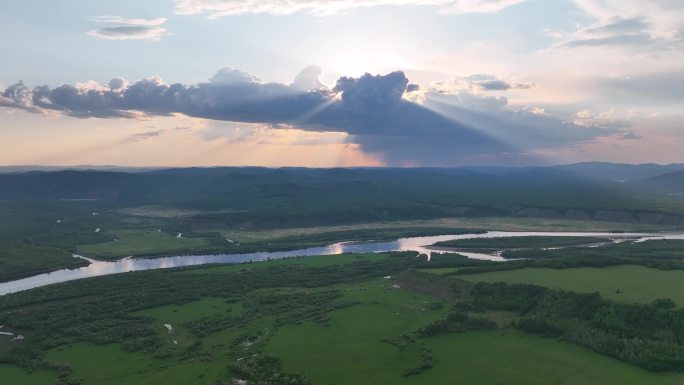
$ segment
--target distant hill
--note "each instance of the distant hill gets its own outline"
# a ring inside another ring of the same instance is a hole
[[[66,166],[51,166],[29,165],[18,165],[14,166],[0,166],[0,174],[11,173],[20,173],[36,171],[41,171],[45,172],[52,171],[66,171],[70,170],[87,171],[91,170],[96,171],[134,172],[142,172],[163,169],[163,167],[132,167],[108,165],[88,165]]]
[[[680,171],[684,171],[684,164],[672,164],[668,165],[650,164],[623,164],[599,162],[585,162],[574,164],[551,166],[517,167],[496,167],[490,166],[472,167],[468,169],[480,172],[496,175],[518,176],[542,178],[567,178],[609,182],[625,182],[641,180],[650,178],[667,173]]]
[[[684,171],[678,171],[674,172],[668,173],[651,178],[649,181],[655,183],[674,186],[679,186],[684,187]]]
[[[93,200],[111,207],[126,207],[152,205],[198,210],[204,213],[193,220],[198,228],[214,228],[237,224],[261,227],[313,226],[323,224],[437,218],[461,216],[519,216],[566,219],[594,219],[610,221],[647,221],[651,223],[684,223],[684,202],[678,195],[680,188],[661,188],[667,183],[682,183],[684,171],[660,172],[682,166],[587,164],[562,166],[514,168],[496,167],[462,168],[336,168],[331,169],[238,167],[182,168],[121,172],[89,170],[35,171],[0,174],[0,201],[20,201]]]

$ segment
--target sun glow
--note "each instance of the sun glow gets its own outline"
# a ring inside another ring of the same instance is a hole
[[[324,60],[323,67],[336,76],[342,75],[347,76],[358,76],[368,72],[372,74],[382,74],[394,71],[400,69],[412,69],[413,65],[406,57],[390,47],[369,47],[351,47],[347,49],[336,49],[333,54]]]

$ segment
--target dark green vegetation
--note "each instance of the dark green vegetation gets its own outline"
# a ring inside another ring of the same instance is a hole
[[[515,321],[514,325],[521,330],[537,334],[558,337],[651,370],[664,371],[684,371],[684,312],[665,309],[657,302],[651,305],[620,305],[604,300],[598,293],[590,294],[579,294],[548,289],[531,285],[518,285],[478,283],[471,290],[471,301],[462,307],[474,310],[496,310],[513,311],[523,317]]]
[[[528,268],[541,268],[564,269],[584,267],[595,267],[599,268],[623,265],[639,265],[656,269],[667,270],[684,270],[684,240],[649,240],[642,242],[624,242],[593,247],[563,247],[556,249],[549,249],[527,248],[503,250],[502,255],[507,258],[515,258],[516,260],[501,264],[486,264],[472,265],[459,269],[446,272],[446,273],[459,275],[501,271],[507,271]]]
[[[108,241],[114,236],[101,232],[95,233],[96,226],[103,226],[113,222],[109,215],[94,215],[91,208],[75,204],[59,202],[50,203],[36,202],[0,202],[0,281],[36,274],[60,268],[82,266],[86,262],[72,257],[72,253],[76,252],[76,245]]]
[[[549,250],[528,249],[524,250],[506,251],[504,256],[514,258],[526,258],[543,259],[565,257],[583,258],[587,259],[592,258],[620,258],[627,261],[632,260],[641,260],[645,259],[652,260],[656,263],[660,260],[679,260],[684,259],[684,240],[649,240],[642,242],[625,242],[603,246],[599,248],[573,248]]]
[[[430,262],[409,252],[298,258],[257,263],[127,273],[65,283],[0,297],[1,330],[26,337],[0,336],[0,378],[14,384],[210,384],[232,384],[234,379],[248,379],[251,383],[292,385],[317,384],[395,385],[512,384],[683,384],[684,376],[684,275],[683,241],[655,241],[582,247],[604,239],[531,237],[457,242],[453,247],[504,250],[504,256],[529,259],[500,263],[471,260],[455,254],[434,255]],[[613,169],[590,178],[556,169],[342,169],[338,170],[194,169],[120,173],[96,172],[31,173],[0,176],[0,240],[0,281],[84,262],[71,257],[72,252],[103,259],[174,254],[232,253],[303,248],[336,242],[477,231],[481,229],[571,230],[636,230],[673,229],[684,223],[684,202],[675,194],[677,174],[652,180],[658,171],[650,167],[624,171],[639,178],[617,184],[610,178],[625,174]]]
[[[628,265],[615,266],[602,268],[584,267],[564,269],[532,268],[476,274],[463,275],[458,278],[475,282],[481,281],[485,282],[528,283],[546,287],[576,292],[587,293],[599,292],[602,297],[618,302],[648,304],[661,297],[670,297],[678,307],[684,307],[684,270],[659,270],[642,266]]]
[[[97,259],[118,259],[129,256],[148,257],[172,255],[228,253],[287,250],[326,245],[339,241],[389,239],[407,236],[438,235],[447,233],[478,232],[477,228],[467,230],[446,226],[388,227],[330,228],[320,228],[317,232],[273,234],[255,237],[260,232],[239,232],[238,237],[226,234],[229,229],[219,227],[209,230],[196,231],[182,223],[195,221],[191,213],[158,207],[132,210],[122,209],[91,201],[18,201],[0,202],[0,282],[59,269],[86,265],[86,261],[71,257],[74,253]],[[182,238],[175,237],[182,232]]]
[[[556,168],[372,169],[298,169],[229,168],[148,170],[122,172],[90,171],[61,171],[0,174],[0,267],[0,281],[84,263],[70,257],[73,252],[93,258],[113,259],[131,256],[154,256],[176,254],[234,253],[294,249],[347,240],[381,239],[412,235],[432,235],[457,232],[464,228],[457,225],[426,224],[419,226],[409,225],[419,221],[439,221],[445,218],[469,220],[488,218],[492,224],[501,219],[543,218],[551,226],[581,220],[576,226],[581,229],[601,223],[609,230],[651,230],[684,224],[684,201],[670,192],[671,186],[649,178],[677,170],[677,166],[659,168],[590,164]],[[630,183],[614,183],[618,176]],[[540,223],[536,230],[549,229]],[[288,233],[292,229],[308,230]]]
[[[554,215],[569,218],[590,217],[605,221],[608,217],[645,221],[659,220],[639,214],[684,214],[684,205],[678,197],[665,195],[661,184],[637,178],[627,183],[618,183],[608,174],[538,169],[429,169],[312,169],[213,168],[209,169],[174,169],[139,172],[65,171],[0,174],[0,200],[38,200],[87,199],[128,207],[155,205],[187,210],[199,210],[210,214],[197,216],[192,222],[197,227],[218,222],[228,227],[241,224],[257,227],[280,227],[313,226],[381,220],[432,218],[459,215],[510,215],[520,211],[524,216],[534,214],[520,210],[527,208],[558,210]],[[546,211],[539,213],[546,217],[554,212]],[[658,175],[654,169],[650,175]],[[581,213],[567,209],[586,211]]]
[[[496,250],[509,249],[562,247],[582,245],[587,245],[611,242],[611,240],[606,238],[588,237],[566,237],[544,236],[527,236],[523,237],[478,238],[447,241],[436,243],[436,246],[466,249],[478,249],[483,250],[492,249]]]
[[[627,299],[618,304],[597,294],[582,294],[523,284],[485,283],[467,275],[473,282],[461,280],[459,276],[422,273],[417,270],[441,268],[463,268],[495,264],[487,261],[472,261],[456,255],[435,255],[431,263],[410,253],[323,256],[234,265],[136,272],[76,281],[0,297],[0,322],[6,330],[26,336],[21,342],[0,337],[0,374],[16,383],[99,384],[141,383],[152,384],[230,384],[236,377],[269,384],[489,384],[493,383],[543,384],[567,382],[581,384],[677,384],[684,381],[684,374],[662,373],[683,371],[684,311],[673,309],[667,293],[677,287],[668,284],[652,291],[654,301],[638,305]]]

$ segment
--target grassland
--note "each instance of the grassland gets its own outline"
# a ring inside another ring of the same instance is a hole
[[[140,383],[154,385],[217,384],[229,375],[225,367],[228,363],[260,351],[280,358],[284,371],[307,374],[314,384],[407,385],[430,384],[434,385],[539,384],[597,385],[626,384],[682,384],[683,374],[652,373],[568,343],[527,334],[507,328],[493,331],[459,333],[427,338],[412,342],[403,337],[444,314],[447,309],[430,307],[435,298],[407,289],[395,288],[389,279],[376,279],[368,281],[320,288],[313,291],[340,289],[347,300],[358,301],[357,305],[334,311],[325,325],[309,321],[275,327],[272,316],[267,315],[248,324],[212,333],[204,337],[195,336],[184,326],[186,322],[214,315],[243,312],[241,303],[227,303],[221,298],[206,298],[179,305],[166,305],[135,312],[130,315],[149,317],[151,323],[172,351],[172,356],[163,359],[155,358],[151,353],[126,351],[118,344],[95,345],[88,343],[78,343],[52,349],[45,355],[52,362],[71,365],[72,377],[93,385],[114,385]],[[40,371],[30,374],[19,368],[2,365],[0,373],[13,384],[50,384],[57,378],[50,371]],[[415,363],[423,349],[431,351],[435,358],[433,367],[424,373],[413,376],[403,376],[401,372]],[[234,345],[241,335],[256,335],[248,344]],[[194,346],[199,346],[202,354],[194,357],[184,354]],[[287,292],[312,292],[311,289],[278,289]],[[402,348],[386,340],[405,341]],[[164,326],[166,322],[175,328],[170,334]]]
[[[310,385],[299,373],[316,385],[386,385],[684,384],[684,312],[661,305],[628,305],[670,296],[679,308],[684,307],[684,266],[680,263],[682,243],[648,243],[591,249],[570,248],[533,260],[558,269],[526,268],[522,260],[508,264],[521,270],[456,276],[463,269],[483,269],[505,265],[444,255],[428,263],[409,252],[296,258],[256,263],[136,272],[80,280],[0,297],[0,322],[7,330],[27,337],[23,341],[0,335],[0,382],[9,384],[100,385],[142,384],[161,385],[227,385],[242,377],[275,385]],[[634,223],[518,218],[513,215],[641,220],[640,214],[649,214],[652,222],[683,223],[665,213],[683,214],[681,200],[629,189],[617,191],[561,178],[549,180],[458,176],[435,170],[429,172],[365,170],[194,170],[201,176],[183,176],[190,171],[172,170],[151,174],[79,176],[69,172],[32,183],[30,174],[6,196],[12,202],[0,202],[0,280],[82,262],[70,258],[73,251],[101,259],[176,254],[223,253],[293,249],[344,241],[492,230],[525,231],[640,231],[677,230],[674,226]],[[507,244],[486,240],[488,248],[541,248],[558,245],[558,240],[539,239],[522,246],[509,239]],[[528,283],[580,293],[600,292],[602,296],[562,292],[525,285],[486,284],[482,282]],[[627,265],[637,260],[664,260],[659,270]],[[596,255],[611,254],[599,262],[613,265],[603,268],[563,268],[597,261]],[[584,210],[584,215],[569,215],[568,210]]]
[[[281,228],[256,230],[238,229],[227,229],[221,231],[225,236],[239,242],[245,242],[314,234],[325,232],[339,232],[361,230],[401,229],[430,228],[457,228],[478,230],[482,229],[506,231],[569,231],[606,232],[613,231],[646,232],[655,231],[672,230],[676,227],[660,225],[604,222],[584,220],[550,219],[513,217],[493,217],[475,218],[463,217],[461,218],[449,218],[403,221],[384,221],[346,225]]]
[[[391,239],[406,236],[433,235],[467,231],[498,230],[521,231],[545,230],[562,231],[642,231],[673,230],[671,226],[557,219],[538,219],[507,217],[485,217],[431,218],[432,214],[412,220],[377,218],[342,218],[338,224],[334,219],[337,214],[325,214],[326,223],[296,222],[257,226],[249,220],[249,216],[258,214],[245,209],[178,207],[171,204],[119,206],[88,200],[78,201],[0,201],[0,274],[0,282],[61,268],[80,266],[84,262],[71,258],[72,253],[79,253],[95,259],[115,259],[127,257],[151,257],[165,255],[232,253],[284,250],[326,245],[335,242],[352,240]],[[235,216],[242,217],[244,222],[231,222]],[[183,233],[183,239],[176,238],[177,233]]]
[[[528,248],[538,248],[561,247],[574,246],[610,242],[610,239],[604,238],[579,236],[575,237],[547,236],[526,236],[522,237],[507,237],[466,239],[437,242],[435,246],[464,249],[494,250]]]
[[[26,330],[28,344],[40,329],[40,319],[48,315],[56,321],[44,320],[54,329],[40,338],[49,346],[43,356],[56,368],[69,368],[65,380],[96,385],[112,385],[140,383],[153,385],[228,384],[234,376],[228,366],[259,353],[278,358],[283,373],[302,373],[315,384],[401,385],[572,384],[582,385],[641,384],[684,384],[683,373],[654,373],[556,338],[545,338],[513,329],[510,322],[518,317],[508,310],[480,313],[498,321],[499,329],[450,333],[417,338],[416,331],[445,316],[460,294],[442,301],[423,289],[398,287],[393,273],[375,272],[376,279],[360,279],[348,274],[366,263],[371,271],[414,260],[388,253],[294,258],[236,265],[144,272],[61,284],[61,290],[39,290],[10,296],[0,302],[0,315],[16,331],[15,319],[24,319],[38,330]],[[470,280],[528,282],[575,291],[605,291],[605,296],[618,301],[645,302],[682,291],[684,271],[660,271],[630,265],[603,269],[529,269],[507,272],[508,280],[497,273],[463,276]],[[55,370],[39,369],[32,373],[13,365],[0,364],[0,375],[18,384],[59,384]],[[432,357],[431,368],[413,376],[403,374],[418,363],[427,351]],[[425,272],[443,273],[438,279],[427,279],[431,283],[456,282],[447,269],[419,269]],[[143,331],[151,334],[158,345],[131,345]],[[327,303],[337,304],[318,314],[316,300],[337,292]],[[58,307],[63,313],[77,312],[63,320],[73,331],[62,330]],[[18,345],[0,337],[0,352]],[[114,312],[100,321],[94,309]],[[317,284],[310,282],[324,272],[330,277]],[[266,286],[258,284],[249,290],[255,279],[266,279]],[[126,333],[132,328],[130,336],[118,337],[110,332]],[[615,294],[615,285],[621,285],[621,294]],[[55,304],[40,298],[46,294]],[[81,305],[90,312],[73,308]],[[135,309],[122,314],[123,308]],[[101,332],[108,338],[96,337]]]
[[[680,307],[684,306],[684,270],[668,271],[653,269],[641,266],[623,265],[614,267],[598,268],[576,268],[566,269],[528,268],[517,270],[486,273],[458,276],[469,281],[520,283],[533,284],[546,287],[584,293],[599,292],[603,297],[616,301],[628,303],[649,303],[658,298],[671,298]]]
[[[273,353],[285,357],[284,364],[287,369],[308,373],[315,384],[402,385],[456,385],[483,385],[496,384],[529,385],[565,384],[569,385],[648,384],[680,384],[684,379],[681,375],[651,373],[572,345],[552,339],[541,338],[510,330],[491,332],[471,332],[430,338],[425,341],[425,346],[431,350],[437,359],[433,368],[423,374],[412,377],[403,377],[399,373],[403,366],[411,364],[411,359],[416,359],[417,351],[401,352],[387,348],[380,343],[366,340],[342,327],[342,335],[334,334],[340,330],[316,329],[304,325],[288,329],[286,333],[275,335],[268,348]],[[377,333],[392,332],[383,328],[378,329],[377,323],[372,323],[368,328]],[[346,318],[344,314],[338,314],[338,319],[343,322]]]
[[[147,229],[145,230],[130,230],[110,231],[117,239],[108,242],[77,246],[77,251],[86,256],[98,259],[117,259],[128,256],[149,256],[165,254],[191,254],[202,249],[202,247],[208,245],[207,241],[201,238],[181,238],[153,229]]]
[[[71,253],[59,248],[37,245],[13,238],[0,236],[0,281],[47,272],[53,270],[67,267],[69,268],[87,265],[85,261],[73,257]]]
[[[0,364],[0,378],[3,382],[3,384],[20,385],[38,385],[53,384],[58,378],[57,374],[54,372],[46,370],[39,370],[28,374],[25,369],[10,365],[6,365]]]
[[[514,258],[534,258],[532,259],[545,258],[550,259],[568,257],[599,258],[602,257],[611,257],[662,260],[669,259],[682,260],[684,257],[684,240],[670,239],[668,240],[649,240],[642,242],[622,242],[595,248],[576,248],[554,249],[532,249],[510,250],[504,251],[504,256]]]

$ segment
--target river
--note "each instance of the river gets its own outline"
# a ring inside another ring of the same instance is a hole
[[[515,232],[491,231],[486,233],[414,237],[402,238],[392,241],[348,242],[337,243],[326,246],[286,251],[231,254],[175,256],[154,258],[126,258],[116,261],[100,261],[84,258],[90,262],[89,266],[73,269],[64,269],[17,280],[0,283],[0,295],[8,294],[57,283],[86,278],[135,271],[212,264],[236,263],[302,256],[333,255],[348,253],[359,253],[401,251],[415,251],[421,254],[442,253],[450,251],[433,250],[429,246],[437,242],[460,239],[531,236],[586,236],[612,238],[616,241],[628,239],[639,241],[651,239],[684,239],[684,233],[610,233],[588,232]],[[483,259],[502,262],[506,260],[495,254],[472,253],[459,251],[459,253],[473,259]]]

